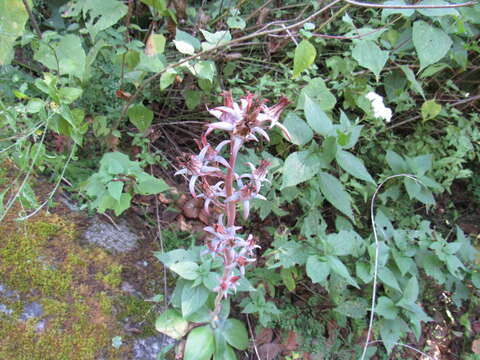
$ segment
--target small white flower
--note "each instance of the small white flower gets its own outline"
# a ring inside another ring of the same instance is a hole
[[[382,97],[374,92],[370,92],[365,95],[365,97],[372,102],[371,103],[374,113],[375,118],[379,118],[384,119],[388,124],[391,120],[392,116],[392,110],[389,108],[385,107],[384,103],[383,102],[383,97]]]

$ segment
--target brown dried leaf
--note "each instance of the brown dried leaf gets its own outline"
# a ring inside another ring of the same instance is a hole
[[[274,360],[278,354],[279,355],[282,351],[284,347],[280,344],[272,343],[266,343],[259,347],[258,349],[260,357],[263,360]]]
[[[299,345],[296,340],[297,340],[297,335],[294,331],[290,331],[287,338],[283,343],[285,350],[292,351],[293,351],[297,349]]]
[[[271,342],[273,338],[273,330],[268,328],[263,328],[262,330],[257,333],[255,338],[255,342],[257,346],[265,344]]]
[[[200,211],[200,209],[198,205],[198,200],[196,199],[189,199],[184,205],[182,209],[183,213],[187,218],[194,219],[198,218]]]

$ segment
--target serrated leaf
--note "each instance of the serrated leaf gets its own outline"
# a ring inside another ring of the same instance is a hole
[[[351,207],[351,201],[350,197],[344,188],[343,184],[335,177],[329,174],[324,172],[319,172],[319,186],[322,193],[329,202],[353,221],[353,213]]]
[[[330,273],[330,267],[326,260],[327,259],[321,259],[316,255],[310,255],[307,260],[306,266],[306,270],[307,274],[314,283],[322,283],[327,278]]]
[[[210,360],[213,354],[215,349],[215,345],[214,334],[212,329],[209,325],[205,325],[194,329],[188,335],[185,347],[184,355],[183,360]]]
[[[420,71],[426,67],[439,61],[445,56],[452,45],[452,41],[448,35],[442,30],[432,26],[425,22],[420,20],[416,20],[413,25],[412,38],[420,63]]]
[[[379,48],[373,41],[367,40],[363,40],[356,44],[352,51],[352,56],[359,64],[359,65],[372,71],[375,75],[378,81],[378,79],[381,71],[385,65],[389,55],[388,51],[384,51]]]
[[[333,126],[331,121],[324,111],[323,111],[318,103],[310,98],[308,95],[305,95],[304,106],[304,111],[307,122],[314,131],[321,135],[326,136],[332,132]]]
[[[135,104],[129,108],[127,114],[129,118],[130,122],[136,126],[139,131],[144,132],[149,128],[153,120],[154,115],[152,111],[143,105],[141,104]]]
[[[337,257],[333,256],[326,256],[328,264],[331,270],[342,277],[343,278],[351,285],[359,289],[359,287],[357,283],[351,276],[346,266]]]
[[[347,172],[353,176],[362,180],[376,184],[375,182],[364,165],[363,160],[346,151],[342,150],[338,150],[336,154],[336,160],[340,167]]]
[[[156,330],[170,337],[175,339],[179,339],[183,337],[187,333],[188,329],[188,323],[177,311],[172,309],[169,309],[157,317],[155,324]]]
[[[291,186],[294,186],[310,179],[316,175],[321,168],[321,164],[317,156],[309,151],[301,151],[299,152],[295,152],[289,155],[285,161],[283,168],[282,186],[281,189]]]
[[[304,39],[297,46],[295,50],[294,59],[293,74],[293,78],[297,77],[305,70],[314,63],[317,53],[315,48],[308,40]]]

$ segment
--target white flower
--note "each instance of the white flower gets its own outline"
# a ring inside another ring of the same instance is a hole
[[[391,120],[392,116],[392,110],[389,108],[385,107],[384,103],[383,102],[383,97],[382,97],[374,92],[370,92],[365,95],[365,97],[372,102],[371,103],[374,113],[375,118],[383,118],[388,124]]]

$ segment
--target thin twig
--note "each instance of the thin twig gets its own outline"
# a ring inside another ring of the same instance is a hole
[[[256,345],[255,338],[253,333],[252,328],[250,321],[249,316],[250,315],[246,314],[247,322],[250,334],[255,352],[256,355],[258,360],[261,360],[258,349]]]
[[[42,38],[42,34],[40,30],[39,26],[28,4],[27,0],[23,0],[23,3],[26,10],[28,14],[31,21],[33,27],[37,35],[40,39]]]
[[[479,3],[475,1],[471,1],[463,3],[454,4],[438,5],[389,5],[372,3],[362,2],[354,0],[343,0],[352,5],[369,8],[390,9],[430,9],[451,8],[455,8],[475,6]]]
[[[237,43],[257,37],[263,36],[288,30],[301,26],[310,21],[333,6],[342,1],[343,0],[334,0],[308,17],[298,22],[283,28],[278,28],[270,30],[255,32],[227,42],[218,45],[212,48],[187,57],[175,63],[169,65],[157,73],[146,79],[142,83],[124,106],[120,116],[114,125],[114,128],[118,127],[132,103],[140,96],[147,85],[156,80],[164,73],[179,66],[192,60]]]

